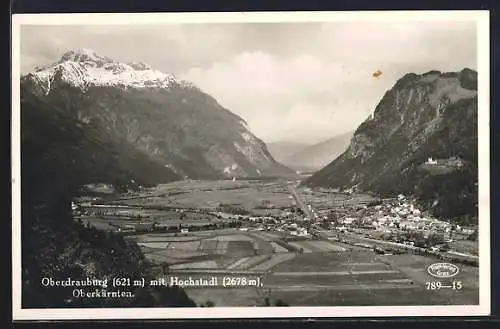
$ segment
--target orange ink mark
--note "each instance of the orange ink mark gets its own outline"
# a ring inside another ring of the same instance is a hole
[[[376,71],[371,75],[375,78],[379,78],[382,74],[383,73],[379,70]]]

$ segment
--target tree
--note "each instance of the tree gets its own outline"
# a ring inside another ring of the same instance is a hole
[[[207,302],[201,304],[200,307],[214,307],[215,305],[215,303],[213,301],[210,300],[206,301]]]
[[[432,246],[444,243],[444,238],[442,234],[432,233],[430,233],[427,239],[427,245]]]
[[[286,303],[280,299],[278,299],[277,301],[276,299],[275,306],[280,307],[284,306],[288,306],[290,305]]]
[[[474,232],[467,237],[467,240],[472,241],[477,241],[478,233],[478,232],[477,228]]]

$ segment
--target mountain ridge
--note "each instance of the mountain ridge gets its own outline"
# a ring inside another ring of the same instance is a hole
[[[336,135],[333,137],[318,143],[308,146],[289,155],[284,159],[283,158],[282,163],[292,168],[300,169],[301,168],[307,168],[311,170],[318,170],[325,166],[343,153],[349,145],[350,140],[354,133],[354,131],[350,131],[342,134]]]
[[[312,146],[313,144],[309,143],[305,143],[288,141],[277,141],[273,142],[268,142],[267,144],[270,152],[276,160],[280,162],[280,163],[284,163],[284,160],[289,156],[305,148]]]
[[[148,64],[138,63],[119,65],[114,77],[111,66],[104,68],[109,59],[89,51],[66,52],[59,62],[39,68],[34,72],[24,75],[21,80],[21,149],[22,195],[21,248],[23,265],[22,278],[22,302],[24,308],[111,307],[190,307],[197,306],[180,287],[141,287],[132,289],[133,298],[109,298],[87,299],[72,298],[70,287],[49,289],[40,285],[41,278],[72,279],[123,277],[153,279],[156,273],[138,246],[124,238],[120,233],[99,231],[74,220],[71,210],[72,197],[78,195],[80,186],[93,183],[111,183],[118,192],[184,179],[188,175],[210,179],[220,179],[237,175],[256,175],[290,170],[274,161],[263,142],[254,136],[247,128],[243,119],[219,105],[215,99],[189,84],[180,83],[171,76],[166,74],[151,84],[145,83],[149,77],[129,71],[152,71]],[[89,73],[97,66],[104,79],[97,79]]]
[[[77,50],[64,53],[59,61],[39,68],[23,76],[21,80],[21,87],[25,95],[30,94],[32,100],[39,99],[63,110],[67,116],[77,120],[85,127],[90,125],[113,136],[116,141],[120,141],[145,154],[148,159],[169,169],[182,178],[217,179],[287,173],[292,171],[275,161],[264,143],[249,131],[245,120],[222,106],[211,96],[203,92],[191,83],[176,79],[173,75],[154,70],[148,64],[140,63],[124,64],[89,50]]]
[[[413,196],[436,216],[458,220],[463,217],[466,222],[477,216],[477,72],[466,68],[458,72],[446,72],[432,71],[419,75],[412,73],[407,74],[397,81],[391,89],[386,92],[375,109],[373,116],[364,121],[356,130],[348,148],[342,155],[323,168],[302,184],[312,186],[331,186],[353,191],[368,191],[388,196],[402,193]],[[435,164],[433,159],[438,159],[439,163]]]
[[[89,49],[83,48],[81,49],[71,50],[63,53],[59,61],[39,67],[35,67],[34,71],[26,74],[24,78],[36,80],[42,87],[47,95],[50,91],[52,82],[56,79],[61,79],[73,86],[85,89],[91,86],[110,86],[124,89],[131,88],[148,88],[167,89],[174,85],[181,86],[187,88],[197,88],[190,82],[178,79],[172,74],[164,73],[155,69],[150,65],[140,62],[123,63],[106,56],[102,56]]]

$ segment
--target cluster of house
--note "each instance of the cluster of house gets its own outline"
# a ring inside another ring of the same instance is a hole
[[[189,231],[189,227],[182,227],[182,226],[178,228],[176,225],[160,224],[155,223],[151,222],[140,222],[142,223],[130,224],[126,224],[117,226],[117,231],[125,233],[130,232],[151,232],[158,231],[167,232],[173,230],[180,232],[182,234],[187,234]]]
[[[240,230],[243,231],[253,230],[258,231],[271,231],[287,233],[292,236],[301,236],[306,237],[310,235],[307,228],[308,226],[308,219],[296,213],[284,209],[279,215],[273,216],[255,216],[251,215],[243,216],[239,216],[237,219],[244,220],[245,224]]]
[[[78,199],[72,202],[71,206],[75,218],[86,219],[92,221],[92,218],[105,218],[110,219],[109,225],[113,227],[119,232],[135,232],[174,231],[180,233],[187,233],[191,230],[215,229],[234,225],[235,221],[243,219],[248,216],[235,215],[221,212],[215,212],[207,210],[172,208],[171,211],[179,214],[170,214],[163,220],[156,215],[151,215],[143,212],[139,209],[131,208],[126,206],[116,205],[95,204],[90,201]],[[197,222],[190,220],[183,220],[185,214],[191,212],[201,214],[204,220]],[[211,221],[216,218],[219,220]]]
[[[427,165],[443,166],[460,168],[464,166],[463,160],[458,157],[454,156],[446,159],[435,159],[431,157],[428,158],[425,163]]]
[[[464,227],[434,218],[424,213],[412,202],[403,195],[399,195],[396,201],[380,204],[370,208],[366,207],[366,210],[360,218],[346,216],[337,223],[335,223],[338,230],[346,230],[353,226],[359,226],[389,233],[393,230],[424,231],[428,231],[436,233],[441,233],[446,236],[450,236],[452,231],[466,235],[474,233],[474,229]]]
[[[96,183],[94,184],[88,184],[84,186],[84,190],[85,189],[88,191],[106,194],[111,194],[117,192],[112,184],[102,183]]]
[[[380,231],[384,233],[396,232],[401,230],[410,231],[422,231],[440,233],[451,239],[451,232],[469,235],[474,232],[474,228],[467,228],[436,219],[424,213],[410,200],[403,195],[399,195],[396,199],[369,206],[365,205],[357,212],[347,211],[336,220],[329,222],[329,228],[333,230],[346,231],[358,228]],[[201,213],[221,219],[226,223],[239,222],[240,230],[274,231],[286,233],[291,236],[308,237],[314,232],[310,229],[321,221],[328,222],[328,215],[329,209],[315,211],[310,205],[306,205],[309,215],[312,219],[312,223],[306,214],[299,211],[282,210],[279,215],[269,216],[263,216],[235,214],[218,211],[192,209],[193,212]],[[128,223],[120,228],[121,231],[166,230],[172,230],[172,224],[154,224],[150,221],[135,223]],[[102,208],[108,215],[110,210],[114,215],[129,215],[135,211],[130,209],[108,209]],[[214,221],[206,225],[201,225],[198,229],[215,229],[227,226],[218,220],[216,225]],[[182,229],[181,233],[186,233],[192,229],[186,225],[176,225]],[[187,209],[175,209],[176,212],[191,212]],[[87,207],[96,211],[100,211],[99,207]],[[78,210],[79,206],[73,203],[73,209]],[[296,208],[294,200],[292,200],[292,208]]]

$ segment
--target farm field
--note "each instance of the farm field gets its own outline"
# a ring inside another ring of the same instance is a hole
[[[174,234],[167,234],[158,233],[154,234],[144,234],[136,236],[137,241],[146,243],[149,242],[169,242],[190,241],[200,241],[202,237],[194,236],[174,236]]]
[[[349,250],[332,241],[324,240],[281,241],[279,244],[263,232],[234,233],[217,236],[196,236],[149,243],[169,243],[164,249],[164,256],[186,258],[169,267],[172,273],[178,274],[204,276],[216,275],[220,278],[244,271],[262,274],[262,287],[204,288],[187,288],[186,291],[193,300],[203,303],[209,300],[220,306],[248,306],[262,305],[264,298],[283,301],[291,306],[314,305],[419,305],[472,303],[477,302],[477,289],[465,289],[460,293],[448,291],[427,291],[424,283],[430,279],[425,267],[436,261],[432,258],[412,255],[383,256],[377,255],[370,250],[353,249]],[[461,278],[465,285],[476,286],[474,268],[463,268]],[[289,251],[282,246],[287,244],[308,247],[310,251],[302,254]],[[267,242],[271,248],[269,253],[259,254],[257,250],[269,250],[262,247]],[[218,274],[209,274],[216,269]],[[197,269],[201,272],[188,272]]]
[[[177,237],[165,234],[150,234],[138,235],[133,237],[149,259],[157,263],[176,264],[171,269],[207,268],[205,269],[224,268],[231,270],[251,269],[264,262],[257,270],[270,268],[294,256],[294,253],[289,253],[287,249],[277,244],[267,241],[259,236],[260,231],[247,234],[225,232],[226,234],[205,236],[199,235]],[[200,257],[204,257],[204,261],[199,261]]]
[[[446,290],[436,291],[426,290],[426,283],[435,279],[427,273],[427,267],[439,260],[434,257],[409,254],[395,255],[379,255],[372,250],[317,236],[293,236],[286,232],[286,225],[279,223],[251,224],[252,215],[270,216],[282,213],[292,206],[291,194],[286,181],[242,181],[180,181],[151,188],[114,201],[136,206],[166,208],[162,210],[149,209],[141,213],[152,221],[169,225],[220,223],[230,221],[218,210],[221,205],[233,207],[247,214],[241,230],[237,227],[217,226],[211,230],[199,231],[189,229],[188,233],[138,232],[125,237],[136,242],[147,257],[163,276],[175,275],[181,277],[211,278],[215,276],[221,280],[225,277],[241,276],[252,277],[259,276],[263,285],[258,287],[206,288],[185,288],[188,295],[199,305],[211,300],[217,306],[263,306],[266,298],[270,299],[272,304],[279,300],[291,306],[313,306],[412,305],[478,304],[478,268],[460,265],[460,273],[452,280],[460,280],[464,288],[459,291]],[[376,199],[366,195],[331,193],[325,190],[313,190],[297,187],[306,204],[312,204],[316,209],[333,209],[346,206],[361,206]],[[135,220],[114,219],[108,220],[99,218],[94,221],[103,227],[112,227],[121,223],[129,223]],[[351,242],[366,242],[364,238],[355,234],[345,233]],[[325,230],[327,236],[337,236],[337,232]],[[299,226],[308,225],[303,221],[296,221]],[[464,247],[475,248],[472,242]]]
[[[307,254],[301,255],[288,262],[278,265],[274,270],[278,272],[291,272],[296,271],[305,272],[326,271],[328,272],[337,270],[346,270],[350,263],[382,263],[372,251],[353,251],[351,252],[321,253]]]
[[[417,282],[423,285],[427,282],[432,281],[437,281],[426,270],[428,266],[436,262],[436,259],[415,255],[394,255],[390,256],[381,256],[385,259],[398,268],[403,272],[414,279]],[[460,271],[456,276],[451,279],[441,279],[440,281],[444,284],[451,284],[450,281],[461,281],[464,288],[461,292],[463,293],[465,290],[470,289],[475,290],[475,287],[479,286],[479,274],[478,269],[479,268],[465,265],[459,265]]]
[[[310,204],[318,210],[323,209],[329,209],[337,207],[341,205],[344,206],[348,206],[365,204],[378,199],[371,196],[363,194],[352,194],[334,193],[333,191],[326,189],[311,190],[311,189],[303,187],[298,187],[297,189],[300,193],[306,203]]]
[[[254,210],[258,213],[266,214],[270,212],[276,212],[277,209],[290,206],[289,190],[283,187],[283,182],[262,182],[257,180],[253,181],[207,181],[188,180],[166,184],[163,184],[151,189],[147,189],[133,196],[113,201],[123,204],[146,206],[163,206],[185,208],[196,208],[215,209],[224,199],[223,203],[240,206],[248,210]],[[259,209],[263,201],[268,201],[273,204],[274,209]]]
[[[477,241],[459,240],[457,240],[450,243],[450,247],[455,250],[461,252],[470,253],[468,254],[478,255],[479,251],[479,246]]]
[[[239,287],[220,289],[210,288],[186,289],[189,296],[195,300],[204,302],[210,300],[218,306],[239,306],[262,305],[264,298],[283,301],[291,306],[336,305],[360,306],[365,305],[426,305],[473,304],[479,302],[474,279],[477,274],[474,268],[463,268],[460,277],[466,287],[461,292],[447,291],[430,291],[425,289],[425,281],[429,279],[429,275],[425,276],[427,265],[436,261],[431,258],[413,255],[379,256],[370,251],[345,251],[315,252],[300,254],[292,252],[277,252],[267,255],[258,255],[235,258],[224,266],[219,266],[218,270],[227,275],[241,271],[248,271],[263,274],[262,287]],[[201,269],[203,262],[194,263],[175,267],[176,272],[183,269]],[[214,262],[208,262],[205,266],[207,271],[211,268],[215,268]],[[259,233],[252,231],[252,236]],[[227,236],[224,240],[231,241]]]
[[[397,288],[393,287],[389,288],[379,285],[371,287],[361,287],[357,289],[340,288],[338,289],[323,289],[309,290],[303,287],[299,290],[283,290],[277,289],[272,291],[270,295],[272,299],[279,299],[285,301],[293,301],[289,304],[296,306],[325,305],[323,306],[368,306],[375,305],[379,306],[420,305],[440,305],[451,304],[450,299],[445,296],[426,291],[419,288],[410,286]]]

